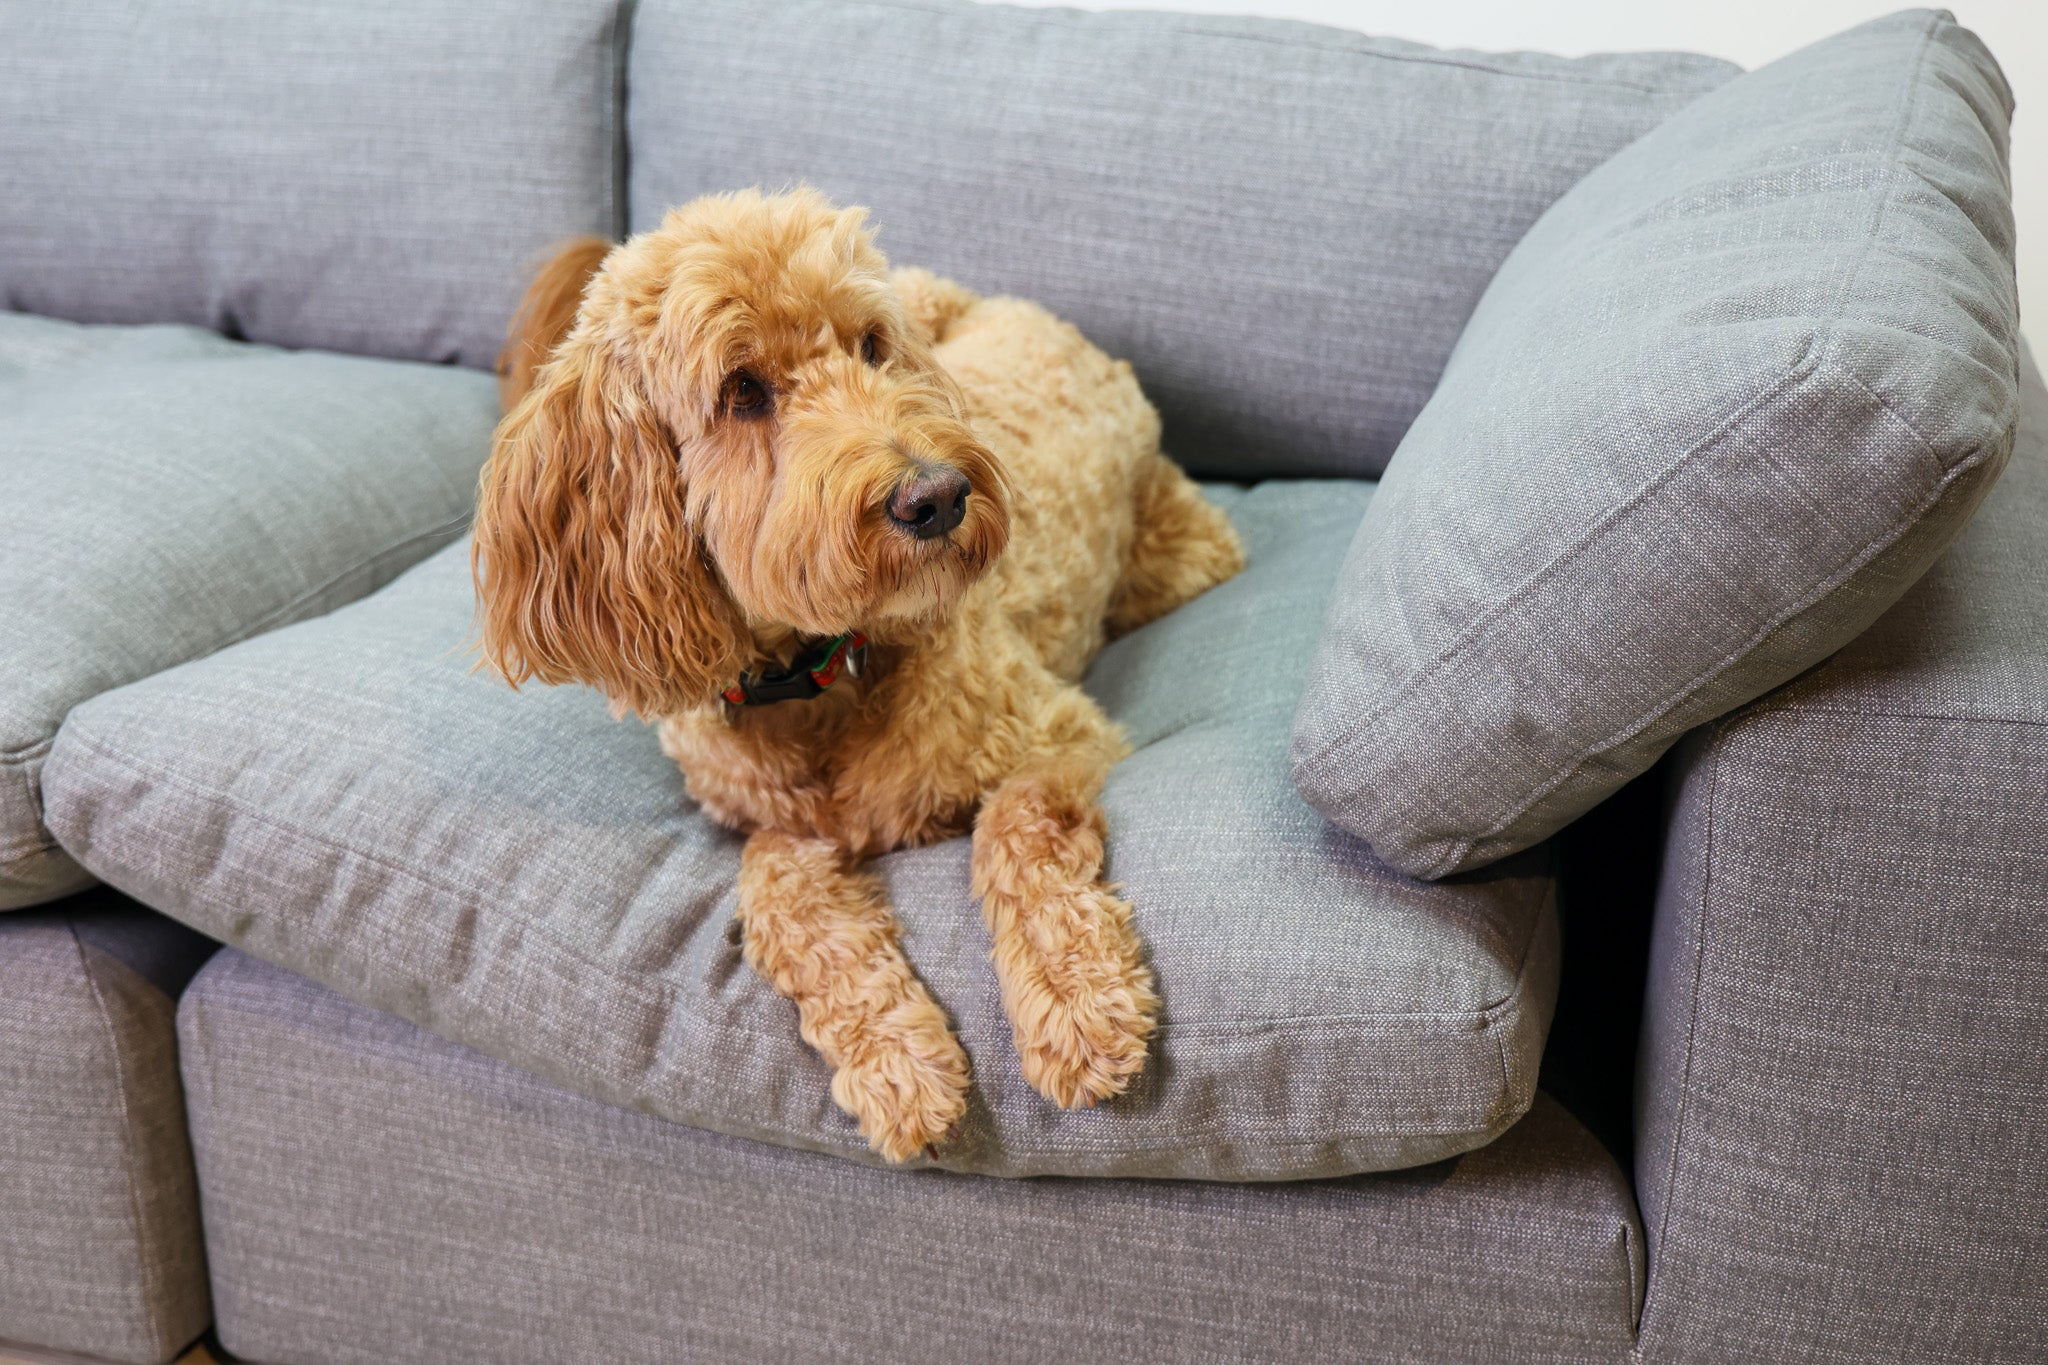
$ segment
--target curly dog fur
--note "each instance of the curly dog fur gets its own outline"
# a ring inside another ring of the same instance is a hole
[[[703,809],[746,836],[739,891],[746,960],[796,1007],[803,1037],[834,1067],[833,1095],[880,1153],[900,1161],[942,1142],[964,1113],[970,1065],[947,1019],[908,963],[880,881],[861,862],[884,851],[972,832],[972,884],[994,942],[992,958],[1026,1078],[1054,1104],[1080,1107],[1122,1092],[1143,1067],[1158,1005],[1128,903],[1102,878],[1106,827],[1096,797],[1127,742],[1076,682],[1107,637],[1140,626],[1239,571],[1244,552],[1228,521],[1159,450],[1160,422],[1129,370],[1033,303],[977,296],[920,270],[889,271],[858,211],[803,191],[771,197],[750,191],[693,201],[624,245],[569,243],[534,283],[506,351],[506,414],[482,478],[473,552],[484,658],[510,681],[585,682],[652,720]],[[743,674],[785,666],[806,640],[859,630],[870,639],[867,667],[811,700],[735,708],[720,698]],[[966,479],[959,524],[943,534],[918,533],[897,514],[919,481]]]

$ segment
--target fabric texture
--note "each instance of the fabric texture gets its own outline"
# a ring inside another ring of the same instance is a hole
[[[252,341],[490,367],[527,274],[552,242],[577,233],[619,230],[623,27],[619,0],[352,0],[348,3],[262,4],[225,0],[142,6],[122,0],[0,1],[0,157],[8,187],[0,202],[0,307],[90,322],[196,324]]]
[[[462,532],[497,411],[494,384],[484,375],[433,367],[255,347],[186,327],[93,327],[17,314],[0,314],[0,500],[12,529],[0,547],[0,910],[52,899],[91,882],[42,826],[40,774],[51,740],[66,712],[79,701],[282,623],[313,616],[373,589]]]
[[[97,874],[212,936],[598,1098],[730,1134],[875,1160],[828,1092],[829,1070],[799,1038],[793,1009],[743,964],[733,915],[740,840],[698,814],[647,726],[612,721],[600,696],[581,688],[511,690],[470,668],[471,587],[465,547],[452,547],[372,599],[86,703],[71,714],[44,771],[48,818],[69,851]],[[1220,491],[1251,550],[1247,572],[1103,652],[1086,683],[1137,746],[1107,782],[1108,872],[1131,896],[1165,1004],[1153,1058],[1129,1094],[1090,1110],[1059,1111],[1023,1082],[969,883],[967,839],[880,859],[911,961],[955,1022],[976,1070],[971,1108],[941,1164],[986,1173],[1253,1179],[1303,1178],[1432,1161],[1497,1137],[1529,1104],[1554,991],[1553,883],[1543,851],[1461,884],[1430,887],[1394,875],[1303,805],[1288,779],[1284,741],[1329,584],[1371,489],[1367,485],[1306,483]]]
[[[1295,733],[1296,776],[1309,800],[1396,866],[1424,878],[1478,866],[1550,835],[1652,763],[1676,738],[1810,667],[1862,631],[1921,574],[1967,519],[2008,458],[2016,413],[2018,328],[2006,138],[2011,94],[1982,44],[1943,15],[1913,10],[1859,27],[1740,78],[1690,106],[1586,178],[1542,217],[1488,288],[1433,399],[1402,443],[1346,564]]]
[[[0,1169],[0,1340],[150,1365],[171,1359],[205,1328],[210,1310],[196,1190],[176,1054],[173,1001],[211,946],[190,931],[102,889],[41,910],[0,917]]]
[[[1628,1185],[1608,1154],[1545,1096],[1494,1145],[1420,1171],[1256,1188],[1202,1183],[991,1179],[947,1173],[882,1171],[663,1123],[579,1097],[230,950],[192,985],[179,1018],[222,1343],[243,1359],[367,1364],[428,1359],[453,1365],[537,1358],[612,1362],[874,1360],[1057,1362],[1075,1358],[1187,1361],[1626,1361],[1641,1278],[1640,1238]]]
[[[1227,478],[1377,475],[1434,386],[1460,329],[1492,274],[1536,217],[1581,176],[1737,69],[1719,60],[1671,53],[1580,58],[1445,51],[1299,23],[1170,14],[1096,13],[917,0],[645,0],[638,9],[630,59],[631,228],[645,231],[678,202],[740,185],[809,182],[840,201],[867,206],[894,261],[934,268],[984,294],[1011,293],[1041,301],[1134,367],[1165,419],[1167,448],[1192,472]]]
[[[1638,1088],[1637,1182],[1654,1255],[1644,1333],[1647,1358],[1705,1362],[1762,1357],[1834,1362],[2038,1361],[2048,1312],[2048,1166],[2040,1138],[2048,1124],[2048,588],[2048,391],[2028,365],[2020,436],[2008,473],[1946,557],[1867,633],[1800,681],[1709,727],[1678,751]]]

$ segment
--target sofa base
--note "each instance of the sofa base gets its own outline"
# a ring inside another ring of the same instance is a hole
[[[1461,1158],[1395,1174],[1273,1185],[1056,1179],[1004,1180],[933,1171],[898,1172],[702,1132],[590,1101],[234,951],[223,951],[187,992],[179,1021],[221,1343],[239,1358],[300,1364],[396,1360],[602,1359],[617,1365],[670,1360],[1109,1359],[1572,1361],[1623,1360],[1632,1348],[1642,1277],[1641,1231],[1627,1183],[1607,1151],[1546,1096],[1500,1141]]]
[[[43,909],[0,914],[0,1341],[146,1365],[172,1359],[206,1328],[208,1299],[193,1171],[175,1060],[174,1000],[212,945],[197,935],[108,891],[98,890]]]

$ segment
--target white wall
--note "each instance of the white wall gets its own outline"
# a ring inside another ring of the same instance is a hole
[[[1027,4],[1069,3],[1088,8],[1147,8],[1296,18],[1442,46],[1497,50],[1530,49],[1573,55],[1602,51],[1670,49],[1711,53],[1751,68],[1866,19],[1907,7],[1911,0],[1537,0],[1017,0]],[[1945,0],[1961,22],[1977,31],[2000,61],[2018,98],[2013,140],[2022,314],[2038,352],[2048,349],[2048,0]]]

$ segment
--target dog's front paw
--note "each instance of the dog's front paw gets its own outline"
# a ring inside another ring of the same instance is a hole
[[[1124,1091],[1144,1066],[1159,1004],[1131,922],[1130,906],[1100,884],[1075,890],[1069,904],[1043,908],[1035,920],[1038,931],[999,946],[998,960],[1023,1075],[1040,1094],[1063,1108],[1087,1107]]]
[[[903,1162],[948,1139],[965,1112],[971,1071],[966,1054],[935,1004],[927,1010],[897,1010],[871,1027],[862,1029],[834,1075],[831,1092],[836,1104],[855,1117],[873,1149],[892,1161]]]

